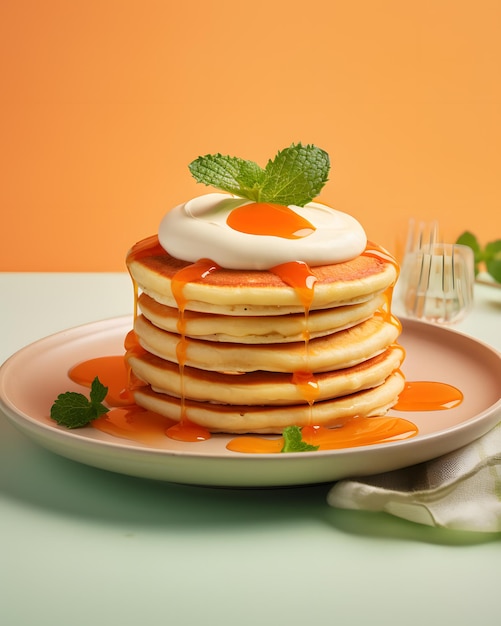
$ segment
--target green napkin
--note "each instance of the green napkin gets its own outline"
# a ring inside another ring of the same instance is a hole
[[[335,484],[329,492],[327,500],[331,506],[340,508],[384,512],[417,523],[452,529],[485,532],[501,532],[501,422],[487,434],[463,448],[428,462],[402,469],[373,476],[343,480]]]

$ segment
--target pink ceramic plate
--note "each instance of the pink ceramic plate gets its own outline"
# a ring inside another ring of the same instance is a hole
[[[230,452],[225,448],[230,436],[218,435],[202,443],[184,443],[167,439],[154,448],[115,438],[90,427],[71,431],[57,426],[48,417],[51,405],[59,393],[72,389],[83,391],[67,379],[68,368],[82,360],[108,354],[123,354],[123,338],[131,326],[131,317],[121,317],[66,330],[27,346],[8,359],[0,369],[0,406],[14,425],[45,448],[76,461],[107,470],[141,477],[190,484],[233,487],[256,487],[310,484],[387,471],[422,462],[456,449],[483,435],[501,419],[501,357],[494,349],[456,331],[416,321],[404,320],[401,341],[407,352],[403,370],[408,380],[432,380],[453,384],[464,393],[464,402],[455,409],[422,413],[391,413],[410,420],[418,426],[420,435],[408,440],[341,450],[291,454],[248,455]]]

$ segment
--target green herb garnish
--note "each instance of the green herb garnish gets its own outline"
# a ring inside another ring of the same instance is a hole
[[[83,394],[75,392],[68,392],[60,394],[52,406],[50,414],[52,419],[59,424],[71,429],[83,427],[110,410],[102,404],[108,391],[108,387],[104,386],[97,377],[92,382],[89,400]]]
[[[303,145],[299,143],[279,151],[273,160],[269,160],[264,169],[254,162],[235,157],[218,154],[201,156],[190,163],[189,168],[196,181],[257,202],[271,202],[283,205],[303,206],[317,196],[327,181],[330,165],[328,153],[313,145]]]
[[[496,240],[486,244],[483,248],[474,234],[466,230],[457,240],[456,243],[469,246],[474,251],[475,275],[484,269],[497,282],[501,283],[501,239]]]
[[[315,446],[307,443],[303,440],[301,430],[298,426],[290,426],[285,428],[282,434],[284,440],[284,444],[281,451],[282,453],[289,452],[294,452],[315,451],[319,449],[319,446]]]

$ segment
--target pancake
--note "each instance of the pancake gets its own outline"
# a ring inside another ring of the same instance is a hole
[[[184,365],[212,371],[225,372],[247,372],[259,370],[290,373],[301,371],[320,372],[350,367],[381,353],[390,345],[395,342],[400,332],[400,326],[392,320],[387,321],[384,316],[374,316],[353,327],[309,341],[306,351],[304,342],[269,344],[239,344],[225,343],[186,338],[183,351]],[[180,339],[179,335],[159,329],[141,315],[135,320],[134,329],[141,346],[150,353],[172,362],[178,363],[178,346]]]
[[[293,381],[291,374],[258,371],[241,374],[230,374],[219,372],[212,372],[185,366],[183,370],[183,381],[177,365],[148,353],[140,355],[131,355],[128,360],[137,377],[149,384],[154,391],[178,397],[204,402],[239,405],[281,405],[307,403],[301,391]],[[404,349],[397,345],[393,345],[381,354],[352,367],[321,373],[315,376],[315,381],[318,386],[318,394],[315,401],[321,401],[350,394],[381,385],[395,371],[400,367],[404,358]]]
[[[183,317],[183,332],[185,336],[204,340],[239,343],[271,343],[304,341],[306,334],[311,338],[322,336],[351,327],[368,319],[382,306],[385,300],[382,294],[377,294],[362,303],[312,311],[306,318],[304,312],[293,314],[267,316],[243,316],[219,315],[185,310]],[[138,300],[138,306],[144,317],[160,329],[175,333],[179,333],[179,310],[159,303],[143,292]]]
[[[184,285],[183,293],[187,310],[230,315],[279,315],[304,312],[304,307],[296,290],[270,271],[252,270],[231,270],[220,268],[205,276],[203,280],[189,282]],[[312,267],[311,272],[317,278],[310,310],[323,309],[364,302],[378,293],[382,293],[397,280],[397,265],[384,253],[363,254],[347,262]],[[138,244],[136,252],[134,247],[127,257],[127,264],[130,274],[140,290],[159,303],[176,308],[177,304],[172,291],[172,280],[177,273],[191,264],[175,258],[158,247],[152,249],[152,254],[144,255],[147,240]]]
[[[392,374],[379,386],[335,399],[316,402],[311,407],[307,404],[302,404],[279,406],[259,406],[225,405],[184,400],[185,418],[215,433],[221,432],[238,434],[253,433],[281,433],[286,427],[295,425],[301,427],[312,423],[316,425],[330,427],[342,425],[344,421],[353,416],[368,417],[384,415],[394,404],[405,383],[404,377],[397,371]],[[135,391],[136,402],[145,408],[176,421],[180,421],[181,409],[181,400],[167,394],[154,392],[149,386]]]

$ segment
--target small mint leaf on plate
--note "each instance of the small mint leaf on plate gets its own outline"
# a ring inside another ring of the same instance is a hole
[[[59,424],[70,429],[79,428],[86,426],[95,419],[96,419],[110,410],[102,404],[109,389],[101,383],[97,377],[92,382],[89,400],[83,394],[76,392],[66,392],[59,395],[51,408],[50,414],[51,418]]]
[[[282,434],[284,440],[284,444],[281,451],[283,453],[290,452],[294,452],[315,451],[319,449],[319,446],[315,446],[307,443],[303,440],[301,430],[298,426],[290,426],[285,428]]]

